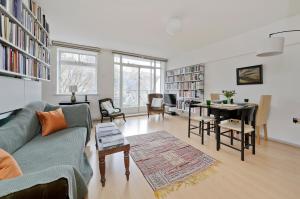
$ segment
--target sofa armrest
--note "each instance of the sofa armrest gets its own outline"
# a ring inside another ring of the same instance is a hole
[[[49,183],[43,184],[39,184],[29,188],[1,197],[0,198],[1,199],[50,199],[54,199],[52,198],[59,199],[67,199],[69,198],[68,193],[68,183],[67,179],[63,178],[61,178],[57,180]]]
[[[72,128],[73,127],[86,127],[88,132],[87,141],[88,143],[90,136],[90,134],[92,126],[92,122],[90,110],[88,105],[86,104],[76,104],[78,105],[73,105],[61,106],[67,122],[68,126],[68,127]]]

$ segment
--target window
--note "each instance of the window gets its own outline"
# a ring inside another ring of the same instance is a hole
[[[64,49],[58,49],[58,57],[57,80],[57,94],[70,94],[69,89],[69,85],[77,85],[77,94],[97,94],[97,53],[90,52],[63,48]]]
[[[146,105],[148,101],[147,97],[149,93],[155,92],[160,93],[162,92],[162,80],[161,80],[165,64],[165,62],[124,55],[116,54],[114,56],[114,103],[118,106],[124,109],[124,111],[133,113],[142,112],[146,112]]]

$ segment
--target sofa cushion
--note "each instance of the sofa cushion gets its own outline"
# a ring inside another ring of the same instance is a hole
[[[6,151],[11,154],[13,153],[29,141],[40,132],[40,127],[39,122],[36,115],[36,111],[43,111],[46,105],[45,103],[41,102],[35,102],[30,104],[23,109],[19,112],[8,122],[4,125],[0,127],[0,148],[4,149]]]
[[[45,112],[38,112],[36,113],[42,127],[42,136],[46,136],[52,133],[55,133],[56,131],[64,129],[68,127],[63,113],[61,108],[60,108],[53,111]]]
[[[62,130],[54,134],[50,134],[49,136],[45,137],[39,134],[33,139],[13,154],[14,157],[19,164],[24,174],[39,171],[50,167],[62,165],[70,165],[79,170],[80,159],[83,155],[85,147],[85,142],[87,133],[87,129],[83,127],[76,127]]]
[[[17,177],[22,175],[22,172],[18,164],[12,156],[2,149],[0,147],[0,180],[8,179]]]

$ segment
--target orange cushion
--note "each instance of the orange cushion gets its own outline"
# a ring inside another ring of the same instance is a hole
[[[2,149],[0,149],[0,180],[8,179],[20,176],[22,175],[22,172],[18,164],[14,158],[8,153]]]
[[[63,113],[61,108],[60,108],[53,111],[45,112],[37,112],[37,115],[41,124],[42,128],[42,136],[46,136],[59,130],[64,129],[68,127]]]

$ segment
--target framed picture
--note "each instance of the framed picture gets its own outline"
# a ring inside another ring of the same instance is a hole
[[[236,69],[237,83],[237,85],[242,85],[259,84],[263,84],[263,69],[262,65],[254,65],[256,66],[251,66],[247,67],[239,68]]]

